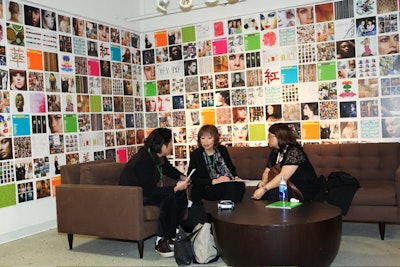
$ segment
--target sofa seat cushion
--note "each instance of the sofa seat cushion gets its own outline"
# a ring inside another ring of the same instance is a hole
[[[122,171],[126,163],[108,162],[110,163],[93,164],[89,164],[81,166],[80,173],[80,183],[83,184],[112,185],[119,185],[119,178]]]
[[[381,206],[397,206],[396,198],[396,194],[395,190],[396,186],[394,181],[384,180],[369,180],[365,181],[360,179],[360,188],[356,192],[352,201],[352,205],[358,205]]]
[[[144,206],[143,210],[144,212],[144,221],[151,221],[158,220],[159,216],[159,207],[155,206]]]

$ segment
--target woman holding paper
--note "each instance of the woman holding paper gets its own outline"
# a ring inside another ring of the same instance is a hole
[[[280,123],[276,123],[269,127],[268,132],[268,145],[271,149],[271,153],[267,164],[262,176],[262,181],[258,184],[257,188],[252,197],[254,199],[260,199],[274,201],[279,200],[279,192],[278,188],[282,175],[286,181],[290,180],[299,190],[302,194],[305,201],[313,200],[320,191],[320,182],[310,161],[299,143],[297,142],[296,137],[292,130],[285,124]],[[275,175],[272,179],[268,179],[268,175],[272,167],[280,162],[281,168],[279,173]]]
[[[201,205],[201,200],[204,199],[213,201],[220,200],[231,200],[234,202],[241,202],[245,191],[245,184],[237,175],[235,167],[232,162],[226,147],[220,144],[220,138],[218,130],[214,125],[203,125],[198,132],[198,148],[191,154],[188,172],[190,172],[194,169],[196,169],[192,176],[191,180],[193,185],[191,191],[191,199],[193,203]],[[238,182],[230,182],[232,181],[240,181]]]
[[[158,219],[157,234],[155,249],[162,257],[172,257],[174,253],[171,247],[174,241],[178,226],[182,224],[187,205],[186,189],[189,183],[189,178],[185,176],[170,164],[166,156],[170,154],[172,149],[172,131],[166,128],[158,128],[153,130],[145,140],[144,145],[127,163],[120,176],[120,185],[129,186],[140,186],[143,190],[143,204],[147,206],[156,206],[160,207],[160,214]],[[177,181],[174,185],[163,186],[163,174]]]

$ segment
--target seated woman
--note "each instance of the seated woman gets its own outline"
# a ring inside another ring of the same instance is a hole
[[[203,125],[198,132],[198,148],[191,153],[188,174],[195,170],[191,177],[191,181],[192,185],[190,194],[192,203],[188,213],[188,218],[185,222],[184,228],[186,232],[191,232],[197,224],[206,222],[208,219],[205,208],[203,204],[202,199],[213,201],[222,200],[230,200],[234,202],[241,202],[245,192],[245,183],[240,181],[242,179],[237,176],[235,167],[232,162],[226,147],[220,144],[220,138],[218,130],[214,125]],[[230,182],[228,181],[239,180],[238,182]]]
[[[188,172],[189,173],[194,169],[196,169],[191,178],[192,183],[191,198],[194,204],[201,204],[201,200],[204,199],[213,201],[218,200],[231,200],[234,202],[241,202],[245,191],[245,182],[227,182],[234,180],[242,180],[237,175],[235,167],[232,162],[226,147],[220,144],[220,139],[218,129],[213,125],[203,125],[198,132],[198,148],[191,154]]]
[[[279,190],[278,188],[282,175],[286,181],[290,179],[293,184],[298,188],[303,195],[305,201],[310,201],[314,199],[320,190],[320,184],[316,173],[312,165],[300,144],[296,141],[296,137],[290,128],[285,124],[281,123],[277,123],[270,126],[268,136],[268,146],[272,149],[266,168],[262,175],[262,180],[258,185],[252,197],[254,199],[260,199],[274,201],[279,200]],[[269,181],[268,180],[268,174],[271,168],[277,163],[281,163],[281,172]],[[289,198],[294,197],[289,189]]]

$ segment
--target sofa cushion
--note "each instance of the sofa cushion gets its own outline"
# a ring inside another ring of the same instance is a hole
[[[87,162],[79,163],[80,164],[62,165],[60,166],[61,176],[61,180],[63,184],[79,184],[80,182],[80,168],[85,165],[99,164],[109,162],[115,162],[113,158],[107,158],[109,159],[105,159]]]
[[[397,206],[395,187],[396,189],[395,181],[382,180],[378,180],[372,181],[359,179],[360,183],[360,188],[356,192],[352,201],[352,205],[357,205],[380,206],[392,206],[390,205]]]
[[[236,168],[236,171],[239,177],[243,179],[256,180],[260,180],[263,172],[264,171],[269,157],[270,149],[267,147],[253,147],[249,148],[237,147],[227,147],[230,156],[232,161]]]
[[[159,207],[155,206],[144,206],[143,210],[144,214],[144,221],[151,221],[158,220],[160,212],[159,211]]]
[[[110,185],[119,185],[119,178],[122,171],[126,163],[108,162],[110,163],[93,164],[89,164],[81,166],[80,173],[80,184],[87,184]]]

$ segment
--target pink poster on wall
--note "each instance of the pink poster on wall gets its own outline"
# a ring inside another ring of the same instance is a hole
[[[98,59],[88,58],[88,74],[94,76],[100,76],[100,72],[99,61]]]
[[[222,21],[218,21],[214,23],[214,36],[216,37],[224,35],[224,26]]]
[[[221,39],[217,39],[213,40],[213,55],[216,55],[227,54],[227,39],[225,38],[219,38]]]

